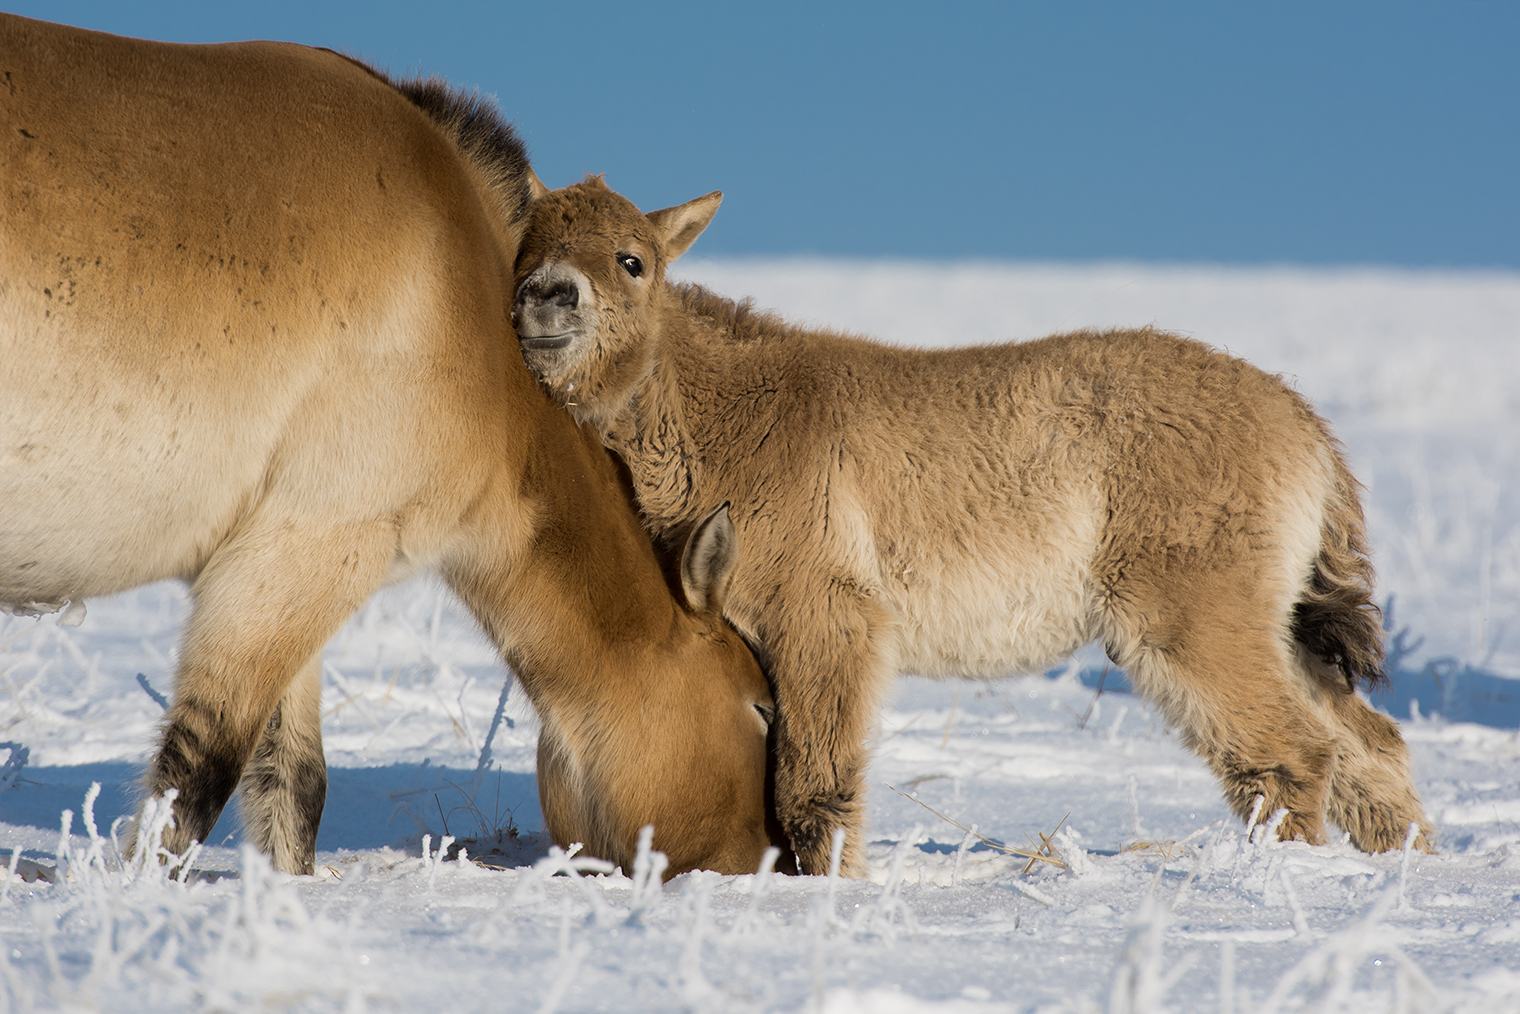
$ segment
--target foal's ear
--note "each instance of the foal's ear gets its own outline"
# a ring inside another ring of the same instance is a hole
[[[737,535],[729,514],[729,503],[725,502],[700,520],[689,536],[682,554],[680,566],[682,588],[689,607],[695,612],[721,611],[732,577],[738,549]]]
[[[535,201],[540,200],[551,192],[531,168],[527,168],[527,172],[530,195],[530,200]]]
[[[659,232],[667,262],[673,262],[685,252],[705,229],[717,211],[722,199],[722,191],[714,191],[708,194],[677,206],[651,212],[646,216]]]

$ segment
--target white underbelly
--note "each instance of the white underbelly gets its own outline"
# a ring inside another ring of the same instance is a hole
[[[6,521],[0,527],[0,600],[19,602],[31,599],[54,600],[106,594],[164,578],[189,576],[225,536],[258,480],[237,486],[206,481],[206,474],[147,468],[140,462],[123,462],[117,467],[100,467],[60,483],[55,476],[10,476],[13,481],[0,483],[0,498],[8,505]]]
[[[257,428],[240,419],[183,421],[139,401],[120,411],[100,408],[101,399],[81,395],[75,405],[60,397],[21,400],[33,392],[19,385],[1,418],[8,424],[0,449],[0,602],[49,601],[110,593],[162,578],[188,576],[220,542],[257,492],[269,461],[268,439],[251,439]]]
[[[1096,608],[1091,572],[1097,539],[1097,519],[1076,515],[1055,537],[1038,541],[1010,539],[991,546],[984,543],[965,552],[921,554],[915,569],[879,574],[880,596],[897,618],[896,666],[899,672],[937,678],[995,678],[1045,671],[1096,636]]]
[[[898,599],[897,668],[902,673],[937,678],[961,677],[987,679],[1046,671],[1094,637],[1091,602],[1083,581],[1075,580],[1063,588],[1052,585],[1037,589],[1009,586],[993,589],[979,582],[974,586],[944,587],[925,593],[909,592]]]

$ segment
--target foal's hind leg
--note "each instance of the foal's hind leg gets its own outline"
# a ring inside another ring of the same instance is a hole
[[[1435,828],[1424,812],[1411,777],[1408,750],[1395,722],[1374,709],[1347,688],[1339,673],[1330,672],[1312,662],[1308,679],[1319,679],[1317,698],[1337,729],[1336,758],[1328,806],[1329,819],[1348,832],[1357,848],[1372,853],[1402,848],[1411,822],[1421,828],[1414,845],[1425,851],[1435,851]]]
[[[1286,656],[1286,650],[1270,630],[1243,628],[1236,617],[1214,615],[1174,620],[1168,633],[1132,631],[1109,643],[1141,694],[1158,703],[1171,722],[1179,728],[1186,743],[1202,756],[1219,779],[1227,801],[1236,815],[1248,820],[1258,796],[1264,797],[1259,819],[1265,821],[1279,808],[1289,812],[1279,829],[1280,838],[1322,844],[1325,838],[1323,815],[1329,798],[1335,751],[1331,730],[1319,719]]]
[[[1362,851],[1379,852],[1402,848],[1411,822],[1421,828],[1414,845],[1427,852],[1435,851],[1435,828],[1424,812],[1410,776],[1408,750],[1393,720],[1378,713],[1354,694],[1347,694],[1337,700],[1337,718],[1344,731],[1337,748],[1337,769],[1332,779],[1329,818],[1350,833],[1352,841]]]
[[[321,656],[318,652],[302,667],[269,719],[240,783],[240,808],[246,836],[259,849],[270,856],[276,869],[299,874],[314,873],[315,842],[325,801],[327,774],[322,747],[320,702],[321,694]]]

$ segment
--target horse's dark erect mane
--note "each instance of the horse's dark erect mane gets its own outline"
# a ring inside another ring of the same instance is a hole
[[[433,120],[477,168],[484,173],[492,193],[498,196],[511,221],[523,218],[531,199],[531,168],[526,148],[511,123],[504,121],[494,101],[480,94],[453,87],[437,76],[398,79],[358,58],[329,49],[394,87]]]
[[[525,214],[531,198],[529,164],[526,148],[510,123],[504,121],[495,103],[488,97],[454,88],[438,77],[390,80],[396,88],[437,123],[471,161],[485,173],[492,192],[498,194],[514,222]]]

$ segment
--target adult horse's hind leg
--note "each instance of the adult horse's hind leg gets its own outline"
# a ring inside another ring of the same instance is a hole
[[[237,784],[274,711],[298,671],[313,659],[337,628],[382,581],[395,555],[396,533],[392,522],[369,522],[336,527],[304,528],[289,524],[267,524],[254,519],[216,552],[194,585],[195,610],[190,621],[160,751],[144,778],[150,796],[176,789],[175,826],[164,833],[164,846],[181,854],[193,840],[204,841]],[[309,715],[299,721],[308,729]]]
[[[1149,629],[1120,631],[1109,642],[1111,655],[1128,671],[1138,692],[1154,701],[1213,770],[1234,813],[1248,820],[1259,795],[1265,799],[1258,819],[1265,821],[1279,808],[1290,811],[1279,828],[1280,839],[1324,843],[1324,817],[1336,755],[1332,731],[1320,719],[1286,657],[1286,648],[1266,625],[1252,620],[1247,602],[1239,610],[1216,608],[1188,612],[1164,608]]]
[[[246,836],[259,849],[270,856],[275,868],[296,874],[314,873],[315,843],[326,795],[327,775],[321,736],[321,655],[319,651],[302,667],[270,717],[240,782],[240,808]]]

